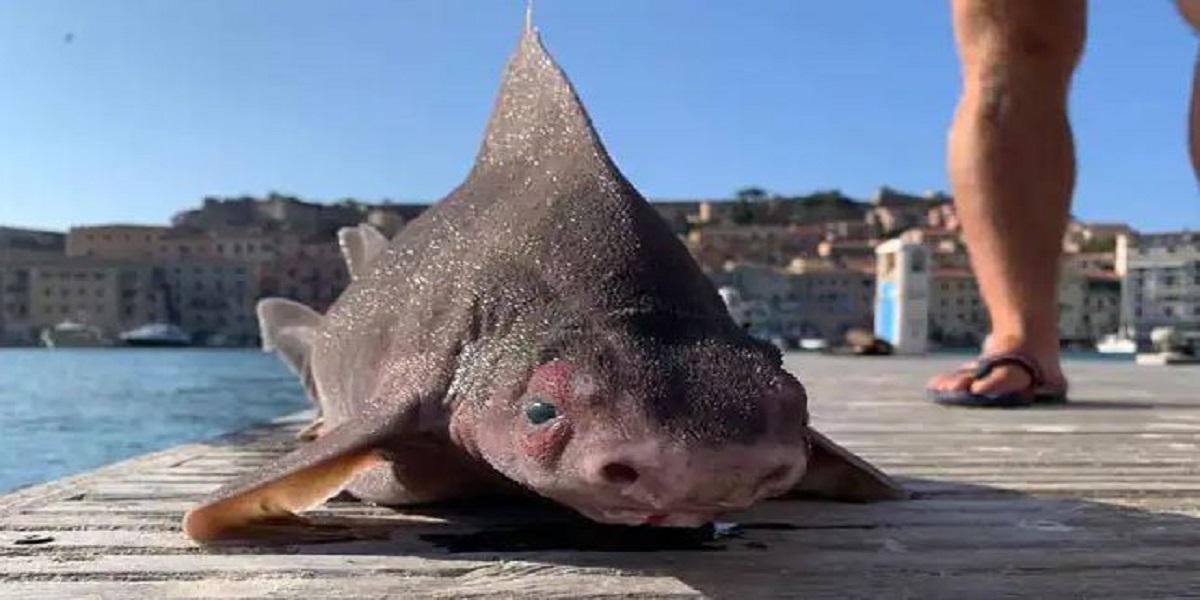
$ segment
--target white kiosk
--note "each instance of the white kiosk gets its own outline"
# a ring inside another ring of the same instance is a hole
[[[877,279],[875,303],[875,336],[891,343],[896,354],[922,354],[927,351],[929,328],[928,321],[930,273],[930,257],[927,247],[921,243],[896,238],[887,241],[877,246]]]

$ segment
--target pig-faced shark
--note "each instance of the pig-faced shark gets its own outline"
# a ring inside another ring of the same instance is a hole
[[[184,532],[198,542],[237,538],[267,523],[292,520],[343,490],[366,502],[390,505],[433,502],[509,490],[545,496],[601,523],[696,527],[724,514],[797,489],[849,502],[894,499],[906,495],[892,480],[810,427],[805,388],[785,369],[776,347],[751,337],[733,322],[715,288],[667,224],[615,167],[568,79],[545,49],[536,30],[528,23],[508,66],[480,151],[466,181],[389,240],[366,226],[340,232],[352,282],[324,316],[282,298],[263,300],[258,309],[264,340],[300,376],[320,415],[301,446],[273,463],[220,488],[184,518]]]

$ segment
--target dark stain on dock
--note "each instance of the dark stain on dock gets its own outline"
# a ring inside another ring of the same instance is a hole
[[[41,535],[28,535],[17,539],[12,543],[15,545],[37,545],[46,544],[54,541],[55,538],[51,536]]]
[[[451,553],[555,551],[613,552],[710,551],[724,550],[723,546],[715,543],[719,538],[713,525],[696,528],[626,527],[622,526],[590,525],[533,524],[514,527],[507,527],[462,534],[421,534],[421,539]]]
[[[419,535],[421,539],[452,554],[489,552],[493,553],[543,551],[624,552],[687,551],[707,552],[724,550],[723,540],[743,539],[746,533],[752,531],[790,531],[804,528],[790,523],[764,522],[743,524],[725,523],[712,523],[699,528],[639,527],[615,526],[585,523],[566,526],[561,523],[520,525],[459,534],[435,533]],[[760,541],[745,541],[744,548],[767,549],[768,545]]]

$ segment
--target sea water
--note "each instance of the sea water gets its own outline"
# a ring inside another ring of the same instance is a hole
[[[150,349],[104,348],[88,349],[0,348],[0,493],[96,468],[116,461],[237,430],[309,407],[298,379],[274,356],[254,349]]]

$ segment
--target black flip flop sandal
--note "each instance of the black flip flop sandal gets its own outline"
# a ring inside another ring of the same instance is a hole
[[[946,391],[931,389],[926,390],[927,397],[934,402],[944,405],[989,408],[1005,408],[1029,406],[1036,403],[1066,403],[1066,392],[1045,388],[1045,380],[1040,369],[1035,362],[1023,354],[1015,353],[1000,353],[980,358],[964,370],[969,370],[974,380],[985,378],[998,366],[1015,366],[1025,371],[1031,379],[1030,385],[1021,390],[992,394],[978,394],[965,390]]]

